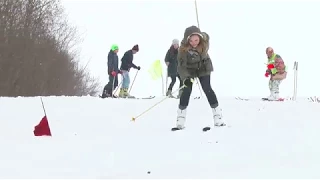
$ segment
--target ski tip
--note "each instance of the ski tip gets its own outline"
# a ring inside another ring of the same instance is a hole
[[[171,128],[171,131],[178,131],[183,129],[180,128],[175,127]]]
[[[276,100],[271,100],[268,98],[262,98],[263,101],[284,101],[286,99],[284,98],[279,98]]]
[[[204,127],[203,130],[205,132],[209,131],[210,129],[211,131],[211,127]]]

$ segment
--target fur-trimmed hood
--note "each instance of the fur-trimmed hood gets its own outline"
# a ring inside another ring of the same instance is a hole
[[[206,33],[201,31],[198,27],[194,26],[191,26],[185,29],[185,30],[183,39],[179,48],[178,55],[178,68],[177,66],[179,76],[183,80],[187,78],[207,76],[208,75],[213,71],[213,67],[211,59],[208,53],[209,47],[209,35]],[[200,44],[194,49],[189,46],[188,39],[192,34],[198,34],[200,37]]]
[[[201,32],[201,31],[198,27],[193,25],[193,26],[188,27],[185,29],[184,36],[183,40],[181,42],[181,46],[186,46],[188,43],[188,39],[189,39],[191,35],[196,34],[200,36],[201,37],[201,41],[203,41],[204,54],[205,53],[207,53],[209,49],[209,39],[210,39],[209,35],[205,32]]]
[[[203,37],[203,36],[199,28],[195,26],[191,26],[185,29],[183,41],[186,42],[187,42],[188,39],[191,35],[196,34],[200,36],[202,39]]]

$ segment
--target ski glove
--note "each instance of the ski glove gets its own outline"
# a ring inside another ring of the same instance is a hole
[[[113,72],[112,70],[111,75],[115,77],[117,74],[114,70]]]
[[[140,70],[141,69],[140,66],[137,66],[137,69]]]
[[[270,74],[267,72],[265,73],[265,77],[269,77]]]
[[[267,71],[266,69],[265,77],[269,77],[270,73],[271,75],[271,70],[269,68]]]
[[[267,67],[268,70],[270,70],[274,68],[274,65],[272,64],[268,64]]]
[[[188,78],[184,80],[183,83],[186,87],[192,87],[194,79],[193,81],[193,78]]]

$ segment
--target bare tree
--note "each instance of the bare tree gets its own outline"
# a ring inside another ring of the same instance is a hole
[[[70,26],[59,1],[57,0],[0,0],[0,96],[28,96],[51,95],[96,95],[98,88],[98,83],[96,79],[90,75],[86,68],[79,66],[79,59],[77,55],[78,51],[72,51],[81,40],[75,27]]]

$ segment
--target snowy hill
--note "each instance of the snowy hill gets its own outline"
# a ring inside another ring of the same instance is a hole
[[[43,98],[52,134],[52,137],[33,137],[33,130],[43,116],[43,112],[40,98],[35,98],[0,98],[0,119],[0,178],[320,178],[320,144],[319,140],[320,134],[320,104],[305,101],[291,102],[263,102],[258,100],[246,101],[239,101],[232,98],[219,98],[224,118],[229,127],[215,128],[208,132],[202,132],[202,127],[212,122],[212,114],[206,99],[191,100],[188,110],[186,127],[185,131],[173,132],[169,131],[175,122],[178,99],[168,99],[137,119],[134,123],[131,118],[140,114],[161,99],[157,98],[151,100],[117,99],[102,99],[91,97],[47,97]]]

